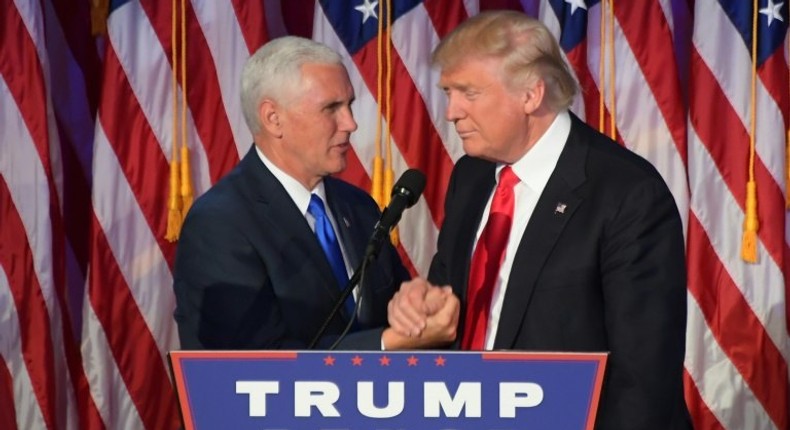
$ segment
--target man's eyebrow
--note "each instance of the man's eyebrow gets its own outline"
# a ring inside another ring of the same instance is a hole
[[[458,90],[462,92],[464,92],[474,88],[473,84],[463,83],[444,84],[440,83],[437,85],[440,89],[444,90],[453,89]]]

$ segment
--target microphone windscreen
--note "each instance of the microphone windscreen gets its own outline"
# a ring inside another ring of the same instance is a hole
[[[403,173],[394,186],[391,194],[393,197],[398,194],[403,195],[407,197],[407,207],[414,206],[421,195],[426,185],[426,178],[423,173],[416,169],[409,169]]]

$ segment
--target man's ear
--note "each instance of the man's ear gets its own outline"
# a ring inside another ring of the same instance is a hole
[[[258,110],[258,115],[262,128],[268,133],[277,137],[282,137],[282,131],[279,106],[271,100],[265,99],[260,103]]]
[[[543,79],[536,79],[525,89],[524,96],[524,110],[525,114],[530,115],[540,108],[543,102],[545,95],[545,83]]]

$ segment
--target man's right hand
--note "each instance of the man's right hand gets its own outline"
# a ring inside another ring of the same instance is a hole
[[[433,286],[423,279],[416,278],[402,284],[400,291],[393,297],[388,306],[388,319],[391,327],[384,331],[384,341],[387,349],[417,348],[433,347],[445,345],[454,341],[457,335],[457,328],[460,310],[460,300],[453,294],[451,286]]]

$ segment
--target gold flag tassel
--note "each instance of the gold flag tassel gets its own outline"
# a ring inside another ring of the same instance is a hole
[[[383,41],[383,29],[382,16],[384,5],[381,1],[378,6],[378,13],[379,17],[378,22],[377,46],[377,118],[375,144],[375,155],[373,161],[371,180],[371,196],[378,205],[381,211],[385,208],[384,197],[383,168],[382,150],[381,148],[382,142],[382,103],[382,71],[383,55],[382,51]]]
[[[178,129],[177,64],[178,59],[177,52],[177,5],[176,0],[172,0],[172,13],[171,30],[172,50],[171,54],[172,66],[172,74],[171,74],[173,106],[172,123],[172,151],[170,165],[170,174],[168,204],[168,211],[167,228],[165,237],[169,242],[174,242],[178,239],[183,219],[182,210],[182,204],[179,191],[180,189],[180,165],[178,161]]]
[[[385,81],[386,95],[386,102],[385,117],[386,115],[385,130],[386,168],[384,175],[384,189],[386,192],[384,196],[385,206],[389,205],[391,197],[390,190],[392,190],[394,183],[394,173],[392,165],[392,145],[391,130],[390,126],[391,122],[392,106],[391,100],[392,86],[392,56],[391,33],[391,21],[390,16],[392,9],[391,4],[391,0],[386,0],[386,5],[385,14],[381,17],[380,22],[386,19],[387,24],[385,41],[386,47],[386,77]],[[390,238],[393,245],[397,245],[399,241],[398,227],[394,227],[391,231]]]
[[[170,163],[170,186],[168,202],[168,210],[167,229],[165,239],[171,242],[177,241],[180,231],[183,219],[182,214],[182,205],[181,198],[179,194],[180,170],[179,162],[176,158],[175,143],[174,146],[173,157]]]
[[[757,30],[757,17],[758,5],[757,0],[753,0],[752,43],[751,51],[752,57],[751,96],[751,112],[749,160],[749,179],[747,183],[746,204],[746,210],[743,231],[741,252],[741,256],[744,261],[751,263],[757,263],[757,234],[759,227],[759,221],[757,213],[757,205],[756,184],[754,171],[755,153],[756,119],[757,121],[756,108],[756,79]]]
[[[605,115],[606,109],[605,100],[608,93],[609,96],[610,120],[610,127],[609,136],[615,141],[617,137],[616,128],[615,83],[615,61],[614,36],[614,0],[610,0],[601,2],[600,21],[600,41],[599,76],[600,91],[599,96],[599,123],[598,128],[599,132],[606,134],[606,130]],[[609,60],[608,68],[609,76],[609,84],[608,89],[606,83],[606,77],[607,68],[604,66],[607,59]]]
[[[616,124],[615,79],[615,58],[614,31],[615,27],[614,22],[615,18],[614,9],[614,0],[609,0],[609,6],[609,48],[610,90],[609,88],[610,104],[610,109],[611,113],[610,118],[610,136],[613,140],[617,140]]]
[[[180,194],[182,202],[182,216],[185,218],[193,202],[194,194],[191,176],[191,168],[187,136],[187,125],[186,123],[187,105],[186,48],[187,44],[186,37],[187,32],[186,25],[186,0],[181,0],[181,74],[182,82],[181,127],[181,147]]]
[[[91,0],[91,33],[95,36],[107,34],[107,21],[109,10],[109,0]]]
[[[192,203],[193,194],[190,171],[189,155],[186,134],[186,25],[185,0],[181,0],[181,7],[178,11],[176,0],[172,0],[172,18],[171,22],[172,50],[171,54],[172,66],[172,86],[173,108],[172,131],[172,150],[170,166],[170,179],[169,183],[167,231],[165,237],[167,241],[174,242],[178,240],[185,215]],[[182,85],[181,103],[179,106],[178,93],[178,74],[180,66]],[[178,38],[178,28],[180,20],[181,39]],[[180,143],[180,162],[179,159],[179,141]],[[179,60],[179,51],[181,55]]]
[[[598,81],[600,85],[599,98],[599,118],[598,131],[605,134],[605,96],[606,92],[605,81],[605,66],[604,68],[606,46],[605,42],[606,38],[606,27],[605,12],[606,14],[605,2],[601,2],[600,5],[599,42],[600,46],[599,53],[599,68],[598,73],[599,77]]]

